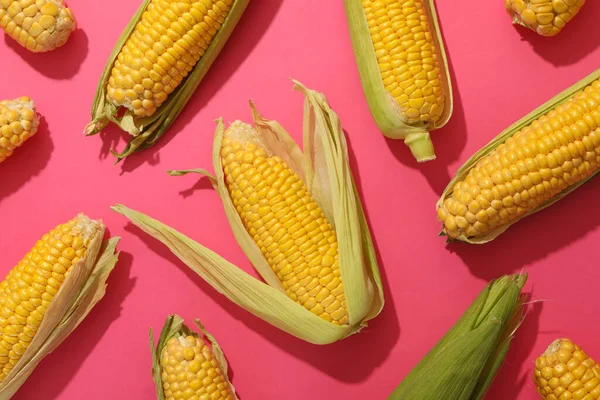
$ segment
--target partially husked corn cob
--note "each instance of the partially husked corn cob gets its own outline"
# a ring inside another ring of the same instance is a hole
[[[248,232],[252,237],[290,297],[313,313],[335,324],[348,324],[344,289],[339,268],[336,233],[298,175],[281,158],[270,153],[256,131],[251,125],[236,120],[224,133],[221,156],[225,180],[233,202]]]
[[[505,6],[508,12],[513,18],[513,23],[522,25],[534,31],[543,36],[556,36],[574,16],[580,11],[581,7],[585,4],[585,0],[505,0]]]
[[[211,349],[203,340],[192,335],[180,335],[169,339],[163,351],[160,363],[162,370],[161,376],[165,400],[187,399],[191,398],[217,400],[234,400],[233,395],[217,360],[214,356]]]
[[[14,150],[22,145],[27,140],[31,137],[36,134],[39,123],[39,116],[37,115],[34,102],[28,97],[22,97],[17,99],[0,101],[0,164],[13,154]]]
[[[11,37],[24,47],[33,52],[44,52],[53,50],[65,44],[71,33],[76,27],[76,21],[70,9],[64,6],[64,0],[0,0],[0,27]]]
[[[0,383],[4,380],[26,351],[36,334],[53,299],[76,263],[85,256],[90,241],[100,229],[100,224],[82,215],[80,215],[72,220],[55,228],[41,238],[0,284]]]
[[[592,359],[576,344],[569,339],[558,339],[552,343],[544,353],[535,362],[534,379],[538,393],[545,400],[563,400],[567,399],[580,400],[595,400],[600,398],[600,366]]]
[[[596,72],[586,83],[559,95],[560,99],[551,101],[513,126],[474,156],[459,171],[444,193],[438,205],[438,217],[444,226],[443,233],[451,238],[474,242],[491,240],[513,223],[561,198],[598,172],[600,160],[600,81]]]

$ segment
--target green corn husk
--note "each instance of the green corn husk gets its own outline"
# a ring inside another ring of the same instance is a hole
[[[144,12],[152,0],[145,0],[122,34],[114,48],[108,60],[98,86],[91,112],[92,121],[87,125],[84,132],[87,136],[94,135],[100,132],[111,122],[115,123],[121,129],[134,136],[121,154],[110,150],[119,161],[137,151],[152,147],[163,135],[179,115],[195,91],[226,43],[246,8],[250,0],[235,0],[227,17],[206,51],[190,73],[170,95],[151,117],[138,117],[128,110],[121,116],[117,116],[120,110],[106,99],[106,90],[113,66],[122,48],[140,20]]]
[[[555,108],[571,99],[576,93],[582,90],[596,80],[600,78],[600,69],[599,69],[574,85],[562,92],[509,127],[466,161],[458,170],[443,192],[436,205],[436,210],[441,207],[446,198],[450,197],[456,183],[465,179],[471,169],[477,165],[481,159],[487,156],[516,133],[530,124],[537,119]],[[503,233],[514,224],[524,218],[540,211],[554,204],[596,176],[600,170],[587,178],[573,185],[534,209],[526,213],[509,224],[504,225],[493,230],[484,235],[473,237],[468,237],[463,235],[455,239],[447,237],[447,242],[460,241],[471,244],[485,244],[495,239]],[[441,231],[440,236],[446,236],[445,232]]]
[[[193,172],[208,175],[222,200],[225,210],[236,239],[256,269],[268,284],[258,280],[213,252],[173,229],[145,215],[121,205],[112,208],[124,215],[143,230],[168,246],[170,250],[218,291],[240,306],[273,325],[299,338],[315,344],[329,344],[359,331],[381,311],[384,302],[382,285],[371,237],[351,173],[345,140],[338,116],[332,111],[323,94],[310,90],[297,82],[295,88],[305,95],[304,139],[305,147],[304,154],[279,123],[265,119],[254,109],[254,125],[272,153],[281,157],[298,173],[338,234],[339,262],[350,321],[348,325],[335,325],[317,316],[288,297],[281,284],[245,228],[228,194],[220,161],[220,148],[225,126],[219,119],[214,142],[213,158],[216,177],[203,170],[173,171],[173,176]]]
[[[167,319],[164,324],[157,344],[155,346],[153,331],[151,328],[149,332],[149,338],[152,355],[152,375],[155,383],[157,400],[165,400],[164,391],[161,377],[162,369],[160,365],[160,361],[164,347],[171,338],[181,336],[193,336],[203,340],[207,339],[211,346],[213,355],[217,361],[222,372],[223,376],[233,395],[234,400],[238,399],[235,390],[228,377],[228,364],[222,350],[215,339],[204,327],[197,318],[194,322],[202,333],[197,333],[186,326],[183,319],[177,315],[170,315]]]
[[[527,274],[515,274],[490,282],[456,323],[404,379],[387,400],[417,400],[478,400],[484,397],[504,360],[512,339],[522,320],[522,308],[523,302],[521,291],[527,279]]]
[[[120,239],[116,236],[103,242],[104,230],[104,225],[91,241],[86,256],[72,267],[72,271],[66,278],[61,287],[53,299],[36,334],[22,357],[9,374],[0,384],[0,400],[9,400],[25,382],[40,362],[53,351],[73,332],[105,294],[106,288],[106,280],[116,264],[119,254],[115,252],[116,246]]]
[[[428,14],[428,21],[439,55],[441,79],[444,85],[444,92],[446,96],[445,107],[442,118],[434,124],[407,124],[398,111],[398,104],[385,87],[382,79],[364,10],[362,4],[362,0],[344,0],[351,40],[362,85],[371,113],[380,131],[387,137],[393,139],[402,139],[411,150],[414,157],[420,162],[432,160],[436,158],[433,145],[430,138],[430,132],[444,126],[449,120],[453,111],[453,98],[452,87],[446,53],[436,11],[434,0],[416,0],[423,1]]]

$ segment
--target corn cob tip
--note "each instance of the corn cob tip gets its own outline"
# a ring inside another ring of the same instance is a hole
[[[585,4],[585,0],[505,0],[505,8],[513,20],[513,24],[523,26],[532,30],[542,36],[549,37],[557,35],[574,16],[580,11],[581,7]]]
[[[0,164],[13,154],[14,150],[24,144],[23,143],[36,134],[40,122],[40,118],[36,111],[35,104],[30,98],[25,96],[17,99],[0,101]]]

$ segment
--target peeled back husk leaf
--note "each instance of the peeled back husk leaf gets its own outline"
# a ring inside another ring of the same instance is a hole
[[[372,240],[351,173],[346,144],[340,122],[322,94],[308,89],[296,82],[296,89],[305,94],[304,140],[306,152],[302,152],[278,122],[265,119],[253,110],[255,127],[273,154],[281,157],[297,172],[337,232],[340,268],[349,317],[349,325],[335,325],[317,316],[288,297],[279,281],[255,243],[246,231],[228,193],[224,180],[219,154],[225,126],[219,119],[214,141],[213,158],[216,176],[209,176],[223,203],[225,211],[237,241],[256,269],[267,283],[258,280],[218,255],[171,228],[145,215],[118,204],[112,209],[124,215],[143,230],[166,245],[176,255],[218,291],[240,306],[269,323],[299,338],[315,344],[329,344],[359,331],[380,312],[384,304],[383,291]],[[173,176],[192,172],[207,174],[205,170],[172,171]]]
[[[157,345],[155,345],[153,331],[151,328],[149,332],[149,338],[152,355],[152,374],[156,387],[157,400],[165,400],[164,394],[164,390],[161,377],[162,369],[160,365],[160,361],[163,350],[170,339],[181,335],[188,336],[193,336],[201,340],[208,339],[211,345],[212,352],[219,365],[224,378],[234,397],[234,400],[238,399],[233,386],[228,377],[228,364],[222,350],[215,339],[204,327],[198,319],[195,320],[195,324],[199,329],[201,334],[192,330],[184,324],[184,320],[179,315],[170,315],[163,326]]]
[[[546,114],[555,108],[571,99],[574,95],[596,80],[600,78],[600,70],[598,70],[556,96],[521,119],[510,126],[467,160],[458,170],[443,192],[436,205],[436,210],[441,207],[446,199],[451,196],[457,182],[464,180],[468,175],[469,171],[473,168],[485,157],[491,153],[508,139],[540,117]],[[571,186],[527,213],[507,224],[501,226],[491,231],[484,235],[470,238],[463,235],[455,239],[447,238],[447,242],[459,241],[471,244],[485,244],[495,239],[503,233],[514,224],[518,222],[522,219],[540,211],[552,205],[571,193],[596,176],[600,171],[600,169],[587,178]],[[444,232],[439,235],[445,236]]]
[[[195,91],[226,43],[246,8],[250,0],[235,0],[224,22],[204,54],[189,74],[170,95],[152,116],[143,118],[135,116],[129,109],[123,115],[119,115],[119,108],[108,101],[106,91],[111,72],[115,62],[125,43],[133,31],[152,0],[145,0],[122,34],[114,48],[108,60],[97,89],[91,112],[92,120],[86,127],[84,132],[87,136],[94,135],[100,132],[111,122],[115,123],[121,129],[133,136],[122,153],[112,152],[119,161],[137,151],[152,147],[158,141],[177,118]]]
[[[40,362],[53,351],[73,332],[105,294],[106,288],[106,280],[116,264],[119,254],[115,251],[120,238],[116,237],[103,241],[105,229],[104,225],[90,242],[86,256],[73,265],[72,269],[50,304],[39,328],[30,345],[18,362],[0,385],[0,400],[8,400],[16,393]]]
[[[435,154],[429,133],[444,126],[449,120],[453,111],[453,98],[452,87],[447,58],[436,10],[434,0],[417,0],[422,2],[427,14],[428,23],[438,52],[442,86],[446,100],[441,118],[436,122],[428,124],[422,123],[409,124],[401,117],[398,103],[385,87],[382,78],[364,9],[361,0],[344,0],[350,35],[362,86],[372,115],[380,131],[387,137],[393,139],[402,139],[410,149],[416,159],[421,162],[435,159]]]
[[[515,274],[490,282],[456,323],[405,378],[388,399],[393,400],[435,400],[442,399],[465,400],[478,400],[484,397],[504,360],[512,339],[522,320],[522,309],[523,301],[521,293],[527,278],[526,274]]]

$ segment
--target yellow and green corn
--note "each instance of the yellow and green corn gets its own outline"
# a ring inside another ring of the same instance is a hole
[[[35,134],[39,125],[39,117],[36,112],[34,103],[29,97],[22,97],[17,99],[0,101],[0,164],[13,154],[14,150],[19,147],[27,140]]]
[[[574,16],[580,11],[581,7],[585,4],[585,0],[505,0],[505,6],[507,11],[513,19],[513,23],[522,25],[534,31],[543,36],[556,36]]]

